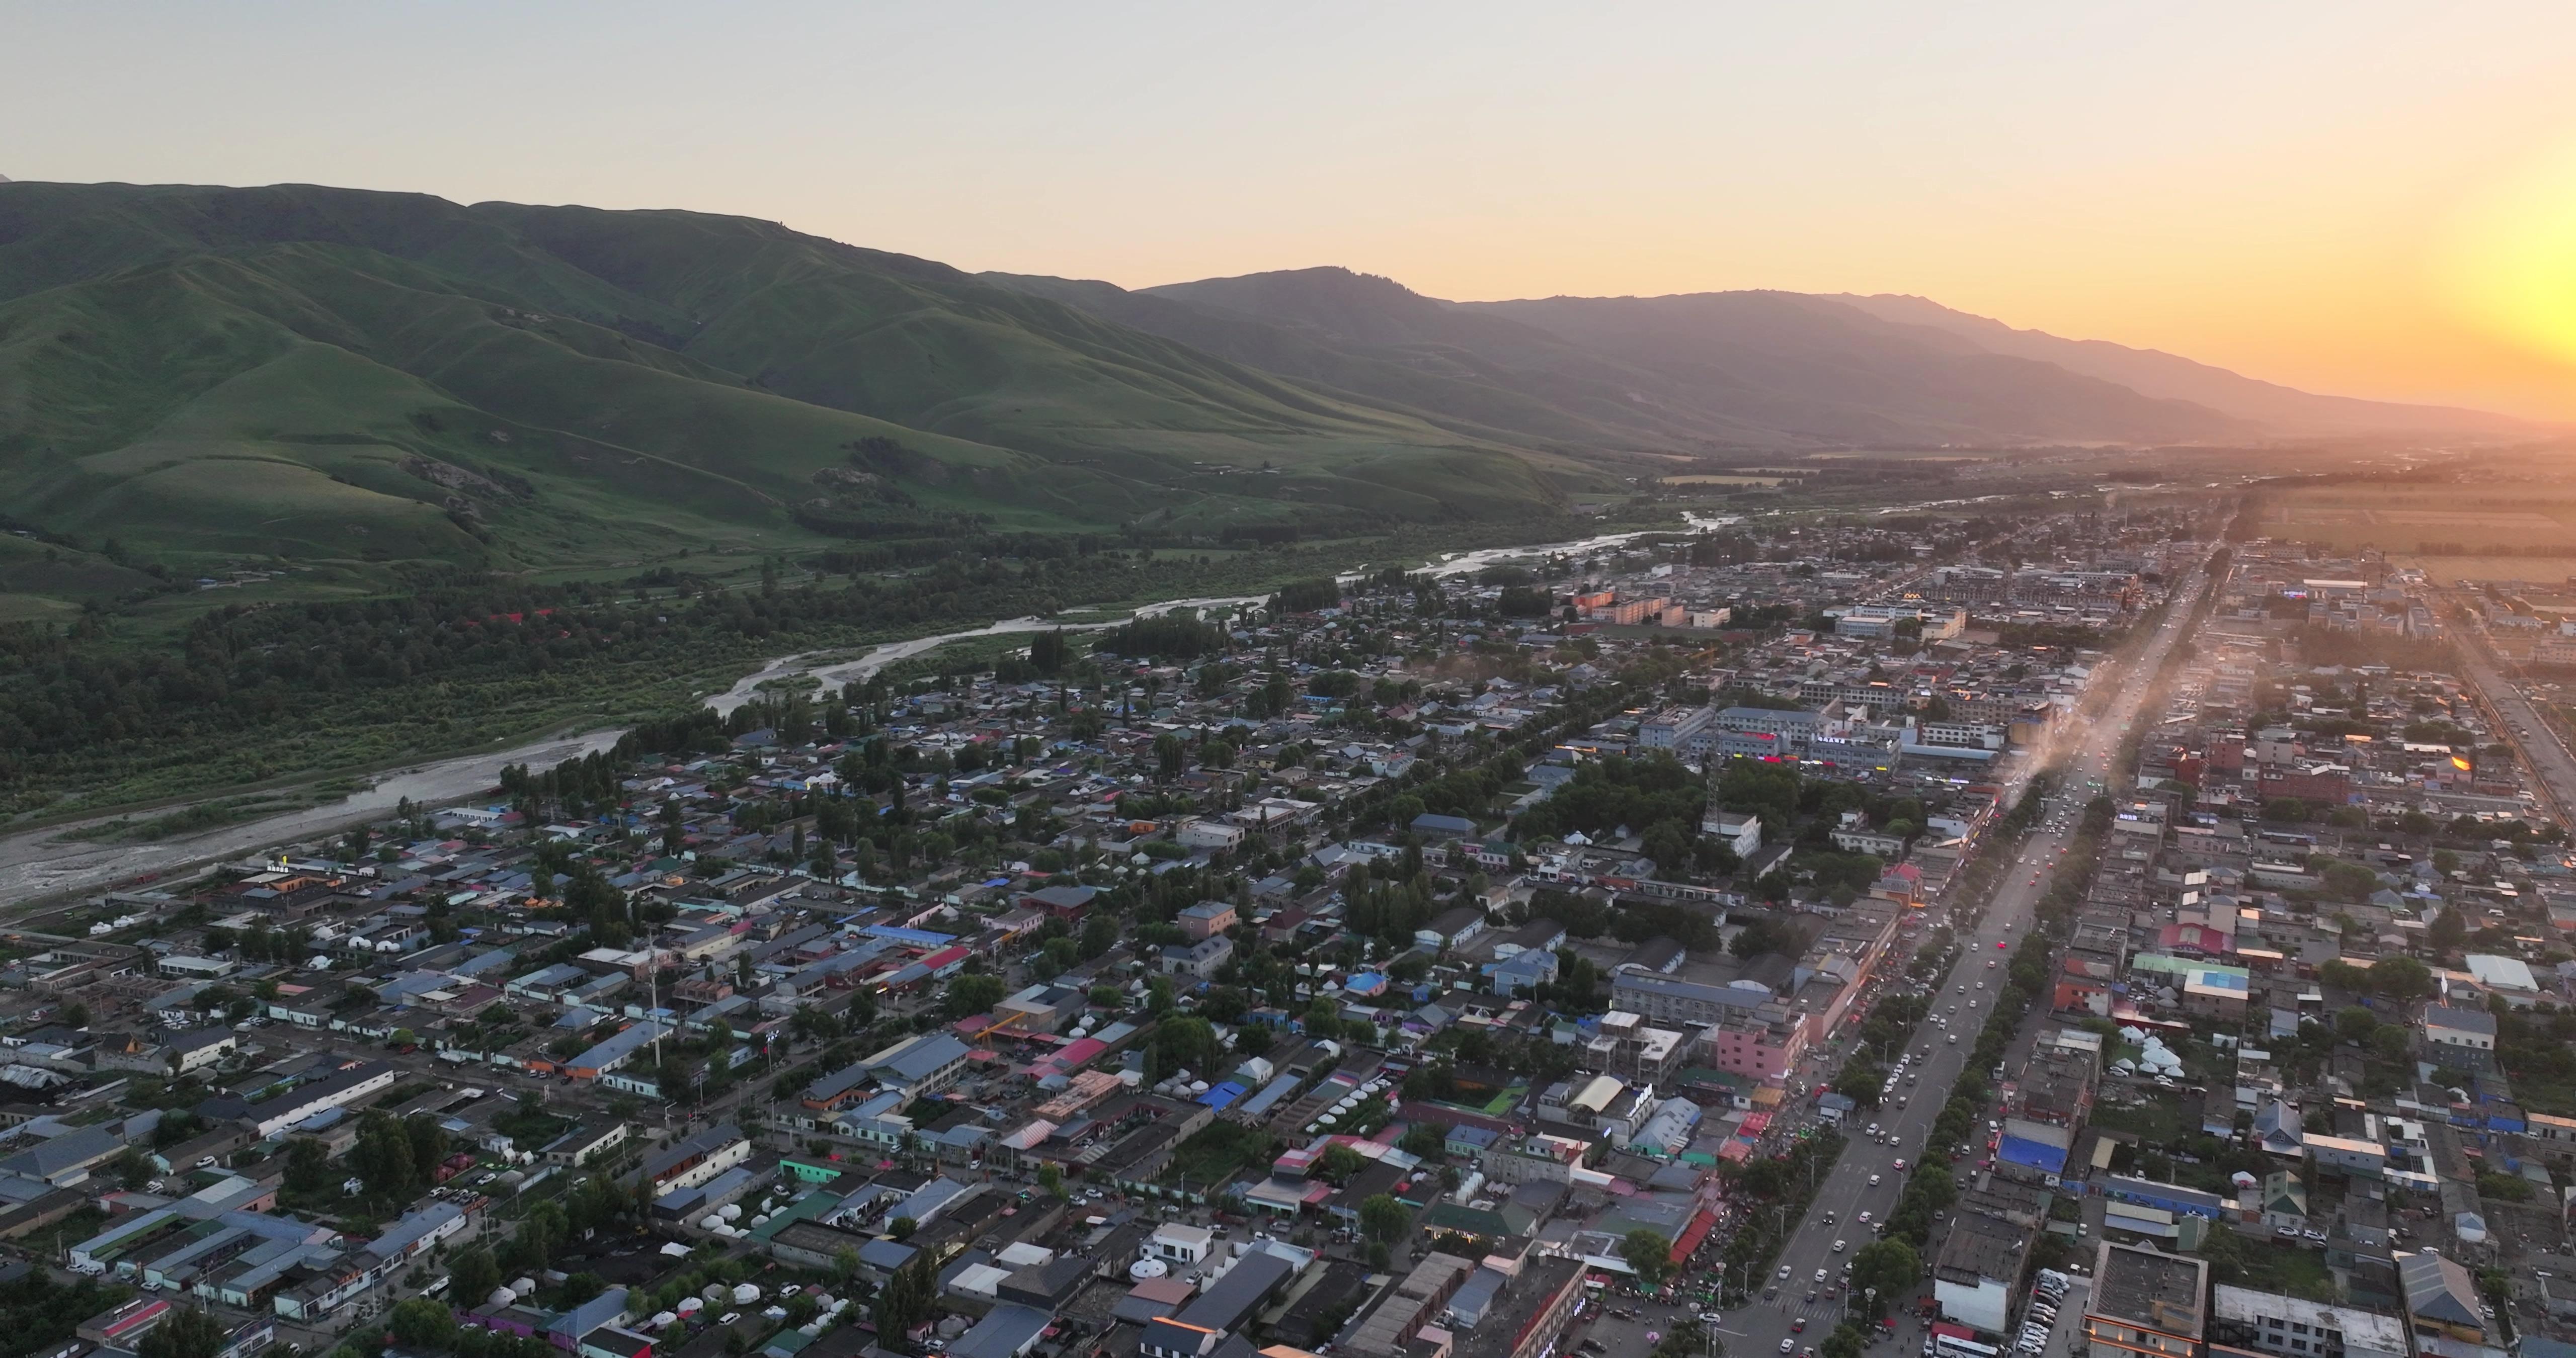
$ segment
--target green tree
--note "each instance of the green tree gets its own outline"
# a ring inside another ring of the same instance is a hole
[[[1222,1058],[1223,1048],[1212,1026],[1206,1019],[1191,1015],[1175,1015],[1164,1019],[1153,1031],[1148,1050],[1148,1079],[1161,1080],[1186,1069],[1196,1075],[1209,1073]]]
[[[457,1306],[469,1308],[480,1307],[500,1283],[500,1271],[489,1250],[477,1243],[457,1253],[451,1262],[448,1299]]]
[[[986,1012],[1003,999],[1006,993],[1004,982],[997,976],[986,974],[965,974],[952,979],[943,997],[942,1010],[949,1019],[961,1019]]]
[[[1672,1241],[1659,1232],[1643,1227],[1627,1232],[1620,1245],[1621,1256],[1636,1273],[1646,1290],[1658,1290],[1676,1269],[1671,1260]]]
[[[1104,913],[1095,913],[1085,920],[1079,938],[1079,954],[1082,960],[1095,960],[1115,947],[1120,937],[1120,928],[1116,919]]]
[[[1362,1200],[1359,1211],[1363,1233],[1367,1238],[1392,1244],[1402,1240],[1411,1227],[1413,1214],[1402,1204],[1390,1195],[1376,1194]]]
[[[390,1201],[406,1202],[416,1195],[420,1183],[411,1139],[403,1124],[384,1111],[372,1111],[364,1116],[356,1143],[348,1154],[348,1161],[371,1195]]]
[[[1337,1143],[1328,1148],[1314,1163],[1311,1171],[1315,1176],[1338,1186],[1364,1170],[1369,1162],[1347,1146]]]
[[[2467,939],[2468,932],[2463,913],[2455,907],[2445,906],[2429,925],[2427,931],[2427,942],[2437,955],[2446,955],[2460,949]]]
[[[1417,1122],[1409,1126],[1399,1142],[1400,1148],[1426,1162],[1439,1160],[1445,1155],[1447,1129],[1439,1123]]]
[[[1839,1325],[1826,1339],[1821,1347],[1822,1358],[1860,1358],[1867,1342],[1867,1336],[1854,1325],[1847,1322]]]
[[[291,1141],[288,1150],[284,1185],[288,1190],[303,1195],[319,1194],[327,1190],[332,1180],[334,1169],[326,1149],[317,1139],[301,1136]]]
[[[424,1186],[434,1182],[436,1173],[450,1153],[449,1137],[435,1116],[419,1112],[404,1120],[403,1127],[411,1152],[416,1182]]]
[[[898,1268],[875,1298],[874,1315],[879,1342],[883,1344],[898,1342],[913,1329],[929,1318],[935,1298],[936,1280],[931,1271],[929,1254],[924,1250]]]
[[[141,1339],[136,1349],[141,1358],[214,1358],[229,1339],[225,1327],[209,1312],[190,1306],[172,1310]]]
[[[1904,1240],[1889,1238],[1864,1246],[1854,1254],[1852,1261],[1852,1287],[1865,1297],[1868,1289],[1876,1288],[1876,1305],[1881,1313],[1911,1297],[1920,1279],[1921,1267],[1920,1258],[1915,1248]],[[1878,1314],[1870,1314],[1867,1319],[1877,1320]]]
[[[410,1347],[433,1351],[451,1349],[455,1326],[449,1305],[428,1297],[413,1297],[397,1303],[388,1317],[387,1331],[397,1342]]]
[[[2410,957],[2388,956],[2375,961],[2368,970],[2371,985],[2381,994],[2394,999],[2407,1000],[2430,997],[2435,989],[2430,969],[2422,962]]]

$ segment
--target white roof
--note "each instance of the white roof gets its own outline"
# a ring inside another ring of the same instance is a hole
[[[2482,985],[2500,989],[2530,991],[2536,991],[2539,987],[2533,974],[2525,963],[2518,959],[2484,954],[2468,954],[2465,959],[2470,974]]]

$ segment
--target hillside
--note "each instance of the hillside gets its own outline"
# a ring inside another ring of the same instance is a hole
[[[960,513],[1006,528],[1110,528],[1139,519],[1198,532],[1317,515],[1377,522],[1515,517],[1546,511],[1593,475],[1575,463],[1230,361],[933,263],[829,242],[768,223],[699,214],[531,207],[294,186],[248,190],[14,183],[0,187],[0,492],[18,525],[121,545],[192,571],[247,557],[370,562],[429,560],[553,568],[667,556],[674,545],[938,535]]]
[[[2313,397],[2163,355],[2012,330],[1915,300],[1760,292],[1452,304],[1346,269],[1310,269],[1126,290],[1104,283],[966,272],[733,216],[485,203],[298,185],[254,189],[0,182],[0,518],[69,550],[121,549],[112,567],[183,575],[289,563],[359,574],[410,560],[563,572],[623,570],[697,551],[759,555],[844,541],[944,544],[979,531],[1138,530],[1199,542],[1243,528],[1327,531],[1546,517],[1577,493],[1616,494],[1646,454],[1944,444],[2237,442],[2324,430],[2504,427],[2495,417]],[[48,615],[69,596],[11,589],[0,615]]]
[[[1599,446],[1800,448],[1858,444],[2171,443],[2251,441],[2371,432],[2500,433],[2527,427],[2485,412],[2373,402],[2305,393],[2161,353],[2017,330],[1915,298],[1732,292],[1640,298],[1556,298],[1461,304],[1421,296],[1393,281],[1336,268],[1309,268],[1125,290],[1105,283],[991,274],[986,277],[1227,356],[1461,422],[1536,438],[1589,436]]]
[[[1334,269],[1309,269],[1162,286],[1131,295],[1184,304],[1204,316],[1267,323],[1305,343],[1551,405],[1614,439],[1641,446],[1792,448],[1876,443],[2181,442],[2244,437],[2256,432],[2241,421],[2187,402],[2161,400],[2050,365],[1993,354],[1935,329],[1892,324],[1856,310],[1775,292],[1462,304],[1423,297],[1391,281]],[[1173,323],[1140,313],[1130,323],[1153,329]]]

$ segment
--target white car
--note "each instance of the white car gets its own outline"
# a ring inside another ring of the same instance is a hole
[[[1847,1242],[1838,1238],[1833,1244],[1833,1252],[1839,1254],[1845,1251]]]
[[[1875,1187],[1880,1185],[1882,1181],[1882,1176],[1878,1174],[1871,1174],[1868,1179],[1869,1186]]]

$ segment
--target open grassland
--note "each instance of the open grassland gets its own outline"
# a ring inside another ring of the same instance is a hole
[[[2436,583],[2504,581],[2557,582],[2576,578],[2576,556],[2432,556],[2393,552],[2388,557],[2393,564],[2421,569]]]
[[[2544,576],[2566,572],[2548,569],[2547,553],[2563,549],[2576,562],[2576,486],[2562,482],[2522,487],[2482,482],[2466,484],[2381,484],[2302,487],[2265,495],[2261,532],[2345,552],[2370,546],[2392,554],[2461,559],[2533,556],[2525,572],[2536,567]]]

